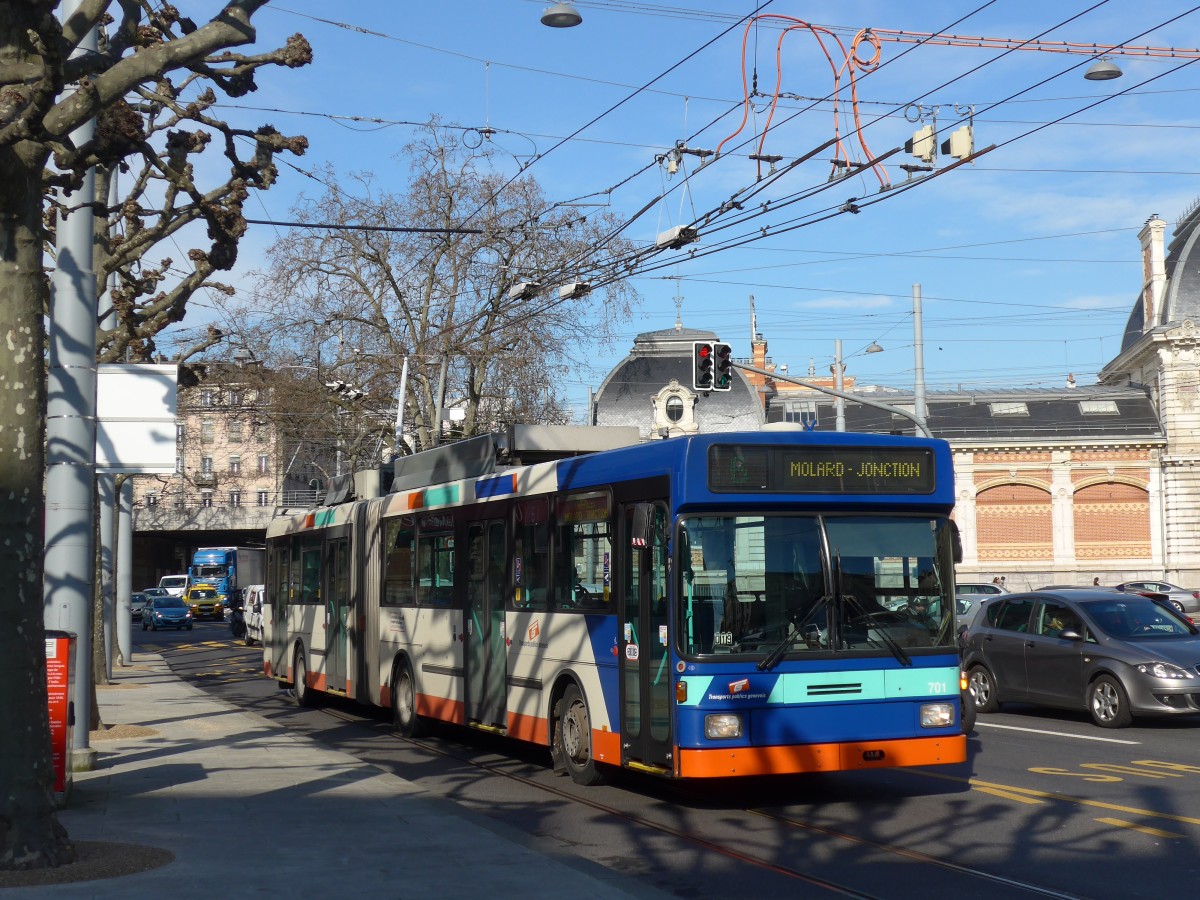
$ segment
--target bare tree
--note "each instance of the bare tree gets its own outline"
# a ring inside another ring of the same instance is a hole
[[[183,317],[188,297],[214,272],[231,267],[245,223],[240,209],[248,189],[267,186],[273,176],[271,156],[279,150],[302,151],[302,139],[287,139],[267,126],[248,134],[206,117],[218,90],[235,97],[254,89],[255,73],[264,66],[302,66],[312,59],[308,44],[297,34],[278,50],[248,56],[231,50],[256,40],[251,18],[268,0],[229,0],[210,22],[198,26],[169,5],[141,0],[81,0],[66,23],[56,18],[57,0],[0,4],[0,210],[0,334],[5,346],[0,362],[0,496],[0,570],[10,575],[0,581],[0,646],[0,869],[41,867],[69,862],[74,852],[53,811],[43,643],[42,554],[45,395],[43,319],[47,295],[43,270],[50,187],[65,191],[68,204],[93,203],[95,198],[77,196],[83,173],[91,166],[106,174],[124,168],[136,173],[125,202],[115,213],[126,225],[119,241],[103,237],[96,270],[101,281],[114,274],[113,320],[97,339],[102,358],[147,357],[158,329]],[[188,252],[191,269],[167,290],[169,261],[148,258],[155,243],[193,222],[204,224],[210,246]],[[194,182],[191,159],[216,133],[233,170],[227,185],[208,191]],[[107,30],[98,53],[71,55],[88,33],[102,25]],[[98,121],[95,139],[76,147],[69,136],[92,117]],[[242,140],[250,145],[244,160],[237,147]]]
[[[472,435],[512,422],[566,422],[570,417],[561,383],[576,370],[575,348],[609,346],[615,325],[627,319],[637,295],[624,281],[612,279],[596,293],[560,297],[558,286],[585,278],[628,250],[624,241],[608,239],[614,224],[606,214],[585,218],[577,208],[550,204],[535,179],[525,176],[510,181],[491,168],[488,147],[468,147],[458,130],[434,121],[405,149],[411,176],[403,192],[384,191],[370,173],[340,179],[331,171],[324,172],[325,194],[299,204],[292,216],[309,225],[283,237],[269,250],[270,269],[262,275],[254,308],[231,306],[229,321],[257,323],[245,337],[270,365],[307,363],[320,368],[323,381],[343,380],[366,393],[364,403],[376,420],[395,395],[403,361],[409,362],[405,417],[420,448],[434,444],[439,388],[462,410],[461,434]]]

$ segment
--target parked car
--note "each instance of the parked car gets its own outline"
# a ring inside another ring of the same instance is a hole
[[[130,607],[133,621],[141,621],[144,608],[149,600],[145,593],[141,592],[132,592],[130,596]]]
[[[193,619],[191,611],[185,604],[182,598],[169,596],[152,598],[143,611],[142,624],[142,630],[152,629],[156,631],[162,628],[193,629]]]
[[[186,605],[190,607],[191,612],[196,619],[203,617],[210,618],[220,621],[224,619],[225,609],[220,597],[215,587],[209,584],[195,584],[187,589],[183,598]]]
[[[956,595],[960,595],[969,594],[973,595],[982,594],[998,594],[1007,593],[1010,591],[1005,586],[992,582],[983,582],[979,583],[971,582],[965,582],[963,583],[956,583]]]
[[[992,594],[962,594],[955,597],[955,610],[959,634],[970,627],[981,609],[990,601],[995,599],[1000,595]]]
[[[149,599],[164,596],[171,596],[170,592],[163,588],[157,587],[153,587],[149,588],[143,589],[139,592],[143,594]]]
[[[245,591],[243,603],[244,631],[245,644],[250,647],[255,643],[263,644],[263,624],[265,593],[265,585],[250,585]]]
[[[1178,610],[1189,614],[1200,613],[1200,591],[1182,588],[1168,582],[1147,580],[1126,582],[1116,585],[1117,590],[1127,591],[1150,592],[1160,594]]]
[[[995,713],[1003,702],[1016,702],[1088,711],[1096,725],[1112,729],[1129,725],[1134,716],[1200,715],[1200,631],[1172,607],[1140,595],[1104,589],[1074,588],[1006,595],[985,605],[968,632],[963,660],[979,713]]]

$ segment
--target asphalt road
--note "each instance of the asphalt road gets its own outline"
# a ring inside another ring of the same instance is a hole
[[[153,645],[180,675],[215,695],[379,766],[484,814],[529,842],[571,852],[644,879],[659,889],[689,898],[825,896],[834,891],[864,897],[1009,897],[1022,895],[1121,898],[1195,895],[1200,873],[1200,720],[1138,721],[1134,727],[1115,731],[1096,728],[1085,715],[1014,707],[979,719],[967,763],[961,766],[684,785],[618,772],[606,785],[584,789],[550,771],[548,752],[466,729],[444,728],[423,741],[405,741],[391,731],[386,714],[330,698],[318,709],[301,709],[261,671],[261,650],[235,643],[224,623],[198,623],[193,631],[145,633],[135,626],[135,644]]]

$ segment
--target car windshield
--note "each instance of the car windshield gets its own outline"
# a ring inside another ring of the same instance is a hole
[[[1101,632],[1111,637],[1125,639],[1166,639],[1184,637],[1194,637],[1197,633],[1195,629],[1151,599],[1134,596],[1128,596],[1118,599],[1089,602],[1083,606]]]
[[[892,654],[902,661],[908,657],[903,648],[940,647],[953,645],[952,537],[948,519],[926,517],[757,515],[753,516],[688,516],[681,521],[678,545],[678,623],[685,655],[740,654],[775,663],[779,654],[796,651],[833,653]]]
[[[204,589],[200,590],[193,590],[190,596],[194,599],[208,599],[216,597],[216,591],[212,589]]]
[[[185,605],[181,598],[172,597],[166,598],[157,598],[154,602],[154,608],[159,609],[184,608]]]

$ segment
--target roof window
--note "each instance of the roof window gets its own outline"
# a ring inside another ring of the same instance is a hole
[[[1027,417],[1029,414],[1027,403],[1023,401],[1014,401],[1012,402],[993,402],[989,404],[990,410],[993,417]]]
[[[1116,401],[1112,400],[1084,400],[1079,402],[1079,407],[1081,415],[1104,415],[1113,416],[1120,415]]]

